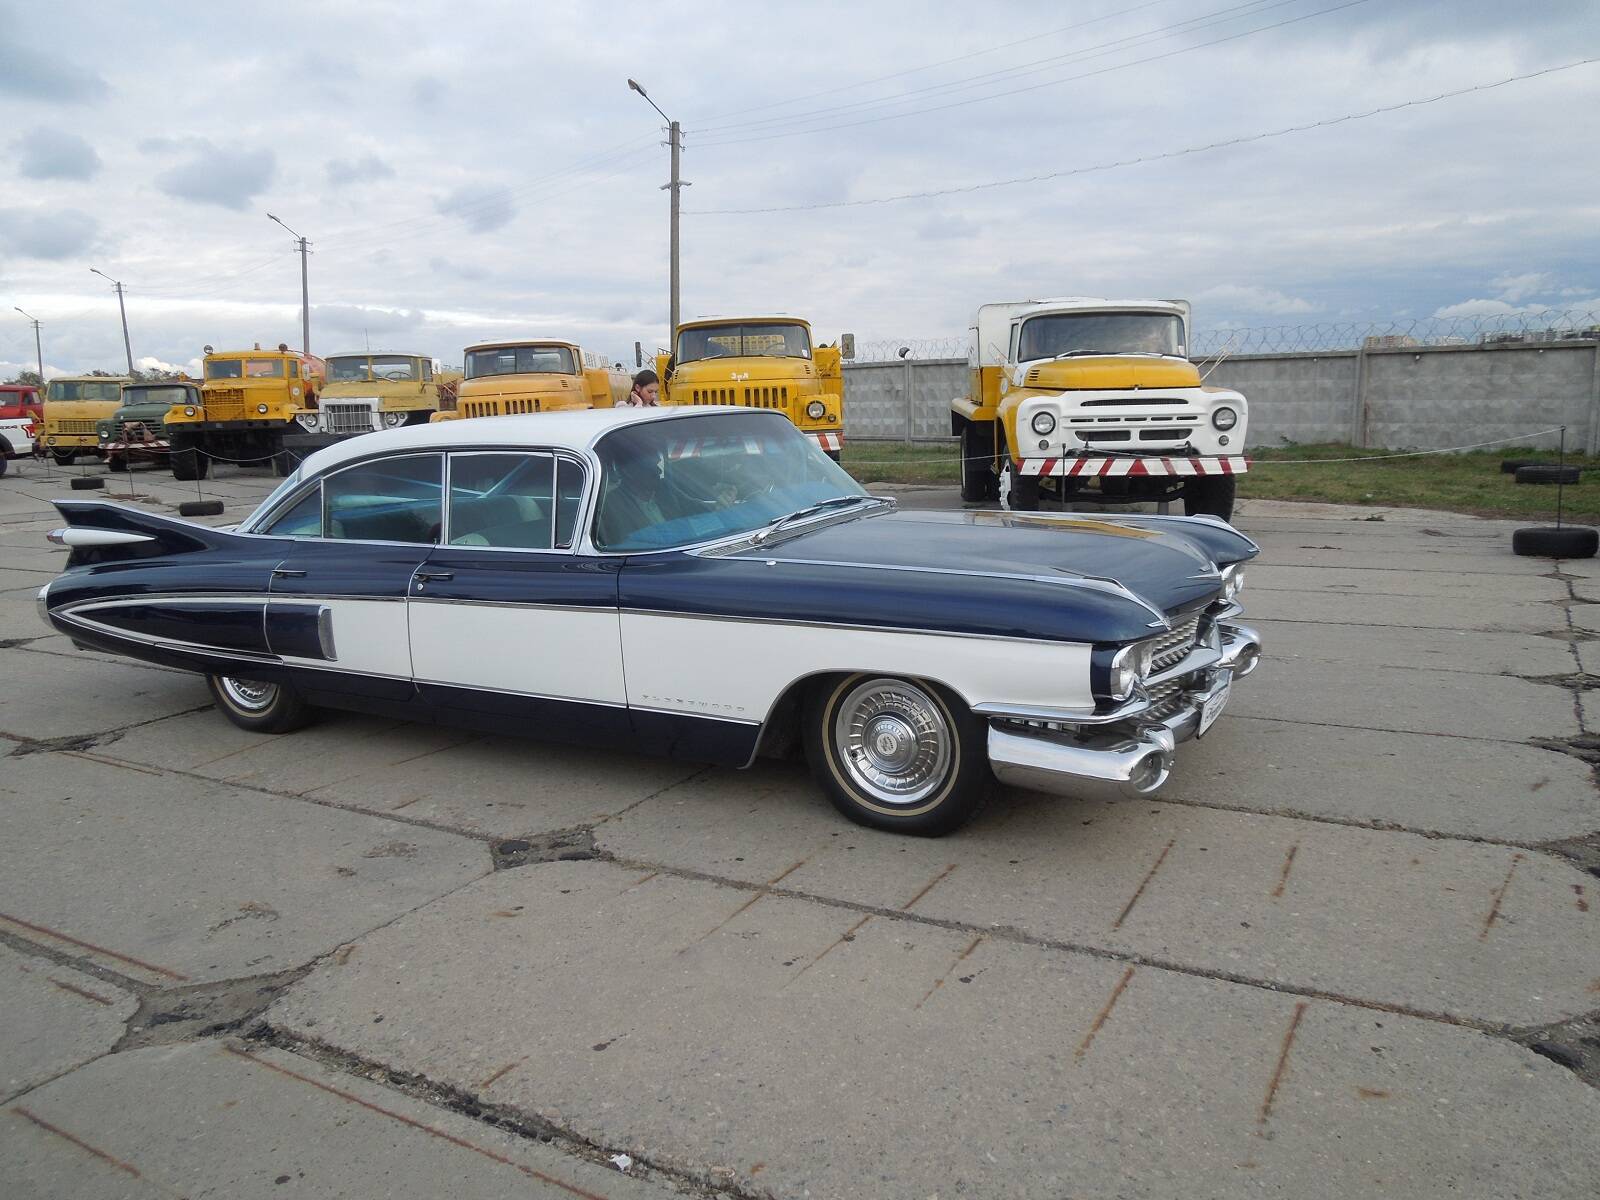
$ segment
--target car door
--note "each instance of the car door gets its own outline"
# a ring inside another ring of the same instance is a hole
[[[614,742],[629,733],[617,600],[618,559],[575,552],[589,469],[575,456],[548,450],[453,451],[449,457],[445,534],[414,576],[408,607],[412,667],[421,698],[452,720],[517,734],[596,743]]]
[[[311,700],[335,703],[351,695],[394,706],[398,716],[417,706],[407,626],[407,598],[415,573],[427,557],[442,527],[444,455],[414,452],[361,461],[324,476],[272,523],[269,533],[290,538],[288,551],[272,572],[266,615],[267,640],[271,651],[297,670],[297,683]]]

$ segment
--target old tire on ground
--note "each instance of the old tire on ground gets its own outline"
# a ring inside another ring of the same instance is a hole
[[[1540,465],[1545,460],[1525,459],[1507,459],[1500,462],[1500,471],[1504,474],[1513,474],[1522,467],[1532,465]]]
[[[75,476],[71,478],[69,486],[71,490],[90,490],[104,488],[105,479],[100,476]]]
[[[290,686],[216,675],[211,675],[206,678],[216,706],[236,726],[250,731],[266,733],[286,733],[302,727],[313,719],[314,711]]]
[[[220,515],[224,510],[223,502],[219,500],[196,500],[181,502],[178,506],[179,515],[185,517],[211,515]]]
[[[961,429],[960,442],[961,465],[960,470],[960,493],[963,501],[972,502],[995,501],[999,494],[999,481],[992,468],[993,446],[992,434],[969,422]]]
[[[897,677],[857,674],[827,681],[812,691],[803,716],[807,759],[816,781],[834,806],[853,822],[880,829],[920,836],[940,836],[961,827],[980,810],[992,785],[986,754],[986,725],[952,694],[935,684]]]
[[[1576,467],[1542,463],[1520,467],[1514,473],[1515,482],[1519,484],[1578,484],[1581,479],[1581,469]]]
[[[1530,527],[1514,530],[1512,542],[1513,552],[1519,556],[1573,559],[1593,557],[1600,546],[1600,532],[1591,527],[1566,526],[1562,527]]]
[[[169,456],[169,462],[174,479],[180,481],[193,481],[205,478],[208,470],[209,460],[194,447],[186,446],[181,448],[174,447]]]
[[[77,456],[75,451],[50,450],[50,453],[57,465],[64,466],[72,465],[75,461]]]
[[[1237,485],[1236,477],[1232,475],[1223,475],[1191,479],[1183,487],[1183,497],[1185,513],[1190,516],[1208,515],[1217,517],[1225,521],[1231,521],[1235,504]]]

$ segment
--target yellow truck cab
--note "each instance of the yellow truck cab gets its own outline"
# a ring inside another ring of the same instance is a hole
[[[180,404],[169,409],[165,419],[170,445],[170,462],[176,480],[204,479],[213,460],[249,465],[269,465],[275,474],[286,475],[294,466],[284,449],[283,438],[298,427],[294,416],[315,398],[322,384],[322,360],[295,352],[282,343],[274,350],[215,351],[206,345],[200,404]]]
[[[69,465],[80,455],[103,457],[99,435],[100,422],[114,416],[121,403],[121,387],[133,381],[127,376],[88,375],[58,377],[48,381],[45,389],[41,445],[60,465]]]
[[[1187,514],[1232,518],[1237,476],[1249,469],[1244,450],[1248,412],[1244,396],[1234,390],[1205,386],[1198,367],[1186,357],[1190,309],[1186,301],[1069,298],[988,304],[979,308],[971,328],[969,393],[952,401],[952,433],[961,438],[961,498],[975,502],[999,500],[1008,509],[1035,510],[1045,494],[1065,504],[1077,499],[1114,503],[1182,499]]]
[[[412,424],[427,423],[435,413],[454,405],[461,374],[436,370],[431,357],[412,353],[361,352],[328,356],[324,361],[324,380],[320,391],[294,414],[300,431],[285,438],[286,447],[296,453],[312,450],[349,436]]]
[[[840,352],[836,346],[814,347],[809,322],[780,314],[766,317],[700,318],[680,324],[673,353],[657,359],[657,370],[662,382],[662,403],[672,405],[731,405],[780,410],[837,462],[843,445],[843,391]]]
[[[611,407],[627,396],[631,385],[628,375],[610,366],[601,356],[583,351],[576,343],[549,339],[536,339],[478,344],[465,349],[464,377],[459,385],[454,413],[442,410],[434,420]]]

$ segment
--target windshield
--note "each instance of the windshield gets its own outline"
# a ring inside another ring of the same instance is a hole
[[[47,400],[62,401],[114,401],[119,399],[121,384],[117,381],[52,381],[48,384]]]
[[[811,355],[809,334],[805,326],[798,324],[753,324],[732,323],[724,325],[704,326],[682,330],[679,335],[676,360],[679,364],[721,357],[759,356],[809,359]]]
[[[205,379],[210,380],[249,378],[283,378],[285,371],[285,362],[281,359],[229,359],[225,360],[208,360],[205,364]]]
[[[1146,353],[1177,356],[1185,355],[1183,323],[1177,314],[1154,313],[1113,313],[1091,312],[1046,315],[1030,318],[1022,324],[1016,358],[1018,362],[1053,358],[1072,353]]]
[[[653,421],[624,427],[604,436],[595,448],[601,465],[600,487],[592,535],[597,548],[613,551],[648,551],[697,543],[754,531],[807,506],[838,497],[867,497],[865,490],[785,418],[757,413],[738,413]]]
[[[193,402],[188,388],[176,385],[160,385],[162,386],[128,387],[122,391],[122,400],[124,405],[164,404],[168,406]]]
[[[487,376],[517,374],[576,374],[573,356],[570,347],[555,345],[513,346],[471,351],[467,355],[464,374],[467,380]]]
[[[424,379],[418,360],[401,355],[361,356],[335,357],[327,360],[327,383],[382,381],[413,382]]]

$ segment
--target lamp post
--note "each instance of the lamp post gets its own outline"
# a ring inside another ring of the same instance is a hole
[[[91,272],[100,276],[113,284],[118,299],[128,372],[130,379],[134,377],[134,371],[124,298],[124,286],[122,282],[114,280],[103,272],[95,268],[90,268]]]
[[[630,78],[627,82],[630,89],[641,95],[668,124],[670,155],[670,181],[661,189],[670,191],[669,277],[670,295],[670,317],[669,343],[675,350],[677,329],[680,317],[680,189],[690,185],[680,179],[680,161],[682,137],[680,124],[666,115],[638,82]]]
[[[40,338],[40,321],[14,305],[14,310],[18,312],[31,322],[35,336],[39,379],[41,388],[44,384],[42,350]]]
[[[273,214],[267,213],[268,218],[282,227],[294,237],[301,257],[302,293],[302,351],[309,356],[309,303],[308,280],[308,240],[294,231]]]

